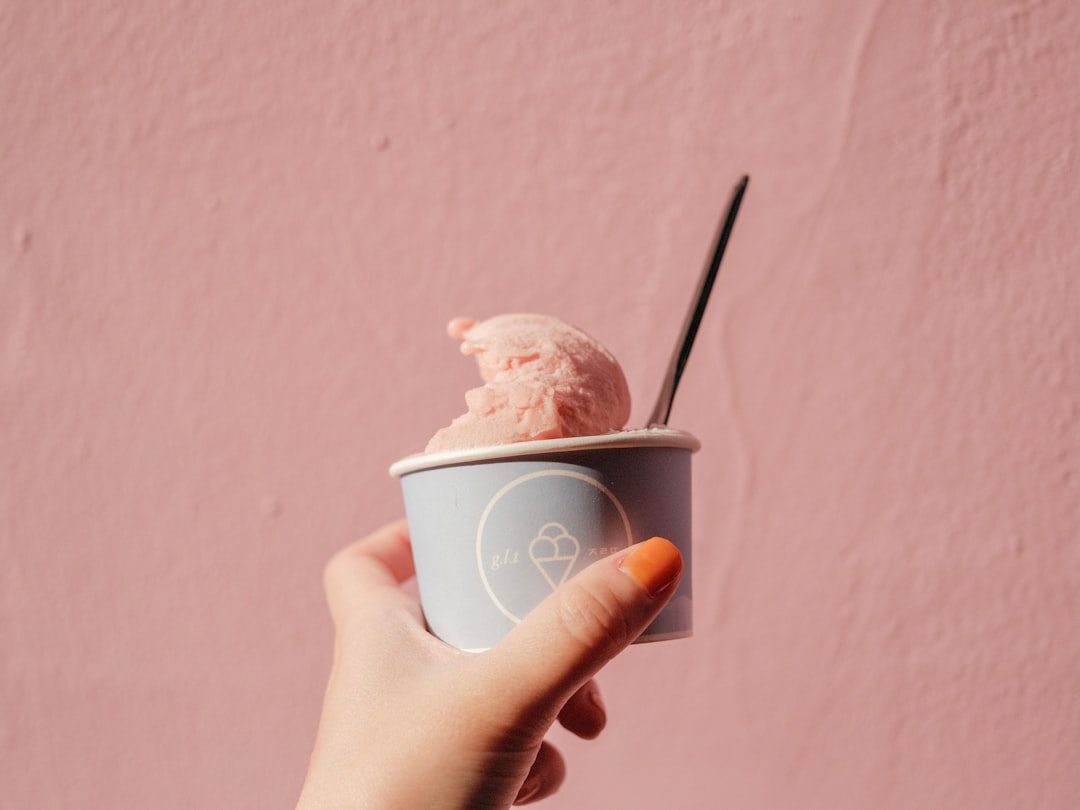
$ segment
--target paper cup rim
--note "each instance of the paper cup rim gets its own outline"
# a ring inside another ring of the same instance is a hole
[[[665,427],[645,428],[610,432],[606,434],[592,436],[535,440],[506,444],[430,453],[421,453],[408,456],[392,464],[389,469],[390,476],[399,477],[423,470],[468,463],[498,460],[511,460],[538,455],[594,449],[606,449],[648,447],[662,447],[684,449],[694,452],[701,448],[700,441],[689,432]]]

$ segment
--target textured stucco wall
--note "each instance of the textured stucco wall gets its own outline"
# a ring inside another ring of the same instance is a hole
[[[330,651],[319,576],[331,551],[401,510],[387,467],[456,413],[475,373],[441,331],[449,316],[529,309],[554,312],[594,333],[622,359],[643,421],[728,187],[745,170],[754,181],[672,418],[704,441],[695,461],[696,637],[629,650],[601,679],[612,720],[603,738],[588,744],[555,734],[571,762],[568,783],[550,808],[1077,808],[1080,799],[1080,5],[1072,0],[661,2],[95,2],[9,0],[0,4],[0,800],[2,808],[290,807],[305,769]]]

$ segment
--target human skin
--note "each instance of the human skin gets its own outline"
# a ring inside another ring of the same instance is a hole
[[[593,564],[561,586],[490,651],[465,654],[426,632],[419,603],[402,586],[414,573],[406,522],[400,519],[339,552],[326,567],[325,588],[335,631],[334,657],[318,731],[298,810],[350,810],[367,809],[485,810],[532,802],[553,794],[563,781],[566,766],[559,752],[543,738],[555,721],[587,740],[601,733],[607,719],[593,675],[646,628],[677,588],[683,562],[675,545],[656,537]]]

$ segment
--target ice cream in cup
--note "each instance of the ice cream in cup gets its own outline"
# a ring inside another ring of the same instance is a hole
[[[477,356],[484,385],[467,393],[468,412],[434,435],[425,451],[392,464],[390,474],[400,478],[415,560],[420,599],[429,628],[438,637],[461,650],[489,649],[547,596],[590,563],[658,534],[676,544],[684,558],[684,573],[674,596],[638,641],[678,638],[691,635],[691,456],[700,444],[691,434],[662,426],[625,430],[631,403],[623,372],[611,354],[588,335],[550,316],[504,315],[482,321],[460,318],[450,322],[449,334],[462,342],[462,352]]]
[[[462,341],[462,353],[476,355],[484,385],[466,393],[468,412],[434,435],[424,452],[391,465],[391,474],[400,477],[411,534],[422,606],[431,632],[460,649],[481,650],[492,646],[557,587],[593,561],[656,535],[675,543],[683,557],[684,573],[672,598],[638,641],[680,638],[692,633],[691,456],[700,444],[691,434],[667,427],[673,398],[688,358],[749,181],[745,175],[735,185],[695,291],[646,428],[626,431],[631,396],[617,360],[593,338],[555,318],[541,315],[501,315],[482,322],[459,317],[449,323],[449,336]]]

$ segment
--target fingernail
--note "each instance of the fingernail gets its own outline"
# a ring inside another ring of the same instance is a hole
[[[525,803],[531,799],[538,793],[541,786],[541,780],[539,775],[534,773],[529,775],[523,783],[515,799],[515,804]]]
[[[682,557],[677,547],[669,541],[660,537],[654,537],[635,546],[629,555],[619,563],[619,568],[629,575],[653,596],[660,594],[677,581],[681,573],[683,565]]]
[[[589,701],[592,705],[602,716],[606,717],[606,708],[603,701],[598,687],[593,683],[589,688],[587,695]]]

